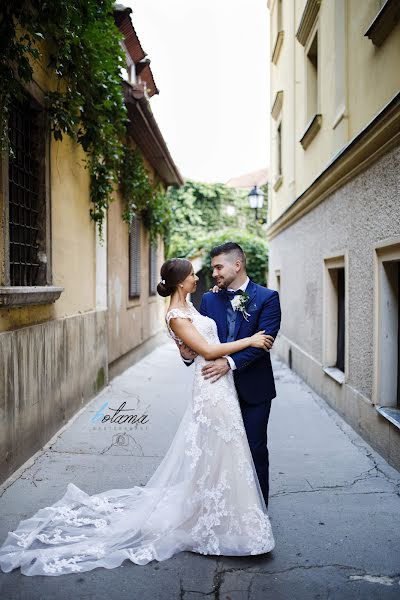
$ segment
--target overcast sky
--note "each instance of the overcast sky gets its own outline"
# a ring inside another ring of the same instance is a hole
[[[125,0],[124,4],[132,8],[131,18],[143,48],[151,60],[151,67],[160,94],[151,99],[152,109],[175,162],[184,177],[202,181],[225,182],[231,178],[269,166],[269,22],[266,0]]]

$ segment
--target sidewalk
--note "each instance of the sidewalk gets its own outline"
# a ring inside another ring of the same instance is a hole
[[[138,566],[127,561],[114,570],[101,569],[57,577],[26,577],[17,570],[9,574],[0,573],[0,597],[9,600],[28,598],[35,600],[83,598],[101,600],[199,600],[204,597],[219,600],[351,600],[399,599],[400,592],[400,476],[290,370],[280,362],[273,360],[278,395],[272,402],[269,429],[271,495],[269,507],[276,545],[272,553],[256,557],[209,557],[186,552],[160,563]],[[59,499],[70,481],[91,495],[109,489],[144,485],[156,468],[169,446],[190,396],[193,370],[182,365],[174,342],[167,342],[114,380],[107,388],[79,413],[38,453],[5,483],[0,492],[0,542],[24,518]],[[123,408],[137,415],[135,424],[118,425],[91,421],[99,410],[110,415],[125,402]]]

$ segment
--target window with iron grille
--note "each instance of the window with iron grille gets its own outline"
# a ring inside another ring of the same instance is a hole
[[[150,243],[149,254],[149,295],[155,295],[157,291],[158,276],[157,267],[157,243]]]
[[[141,256],[140,250],[141,244],[141,226],[140,219],[136,217],[133,217],[131,222],[129,236],[129,298],[135,298],[140,296],[140,289],[141,267],[140,268]]]
[[[21,101],[15,102],[11,108],[9,120],[9,143],[10,149],[8,163],[8,224],[9,242],[8,254],[9,274],[8,278],[10,286],[39,286],[47,284],[46,262],[46,208],[45,175],[45,141],[44,112],[29,95]]]

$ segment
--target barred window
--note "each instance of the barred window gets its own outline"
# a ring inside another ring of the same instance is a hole
[[[46,250],[45,246],[46,232],[45,158],[45,146],[44,113],[31,97],[26,96],[22,102],[14,102],[11,108],[9,120],[9,144],[10,148],[8,164],[8,216],[9,238],[9,281],[11,286],[34,286],[46,284]]]
[[[141,268],[140,269],[141,255],[140,251],[141,243],[141,226],[140,219],[136,217],[133,217],[131,222],[129,236],[129,298],[134,298],[139,297],[141,292],[140,288]]]
[[[150,243],[149,254],[149,295],[155,295],[157,290],[158,277],[157,266],[157,243]]]

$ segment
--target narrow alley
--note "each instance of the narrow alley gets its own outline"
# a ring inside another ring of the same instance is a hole
[[[0,597],[9,600],[31,597],[35,600],[83,598],[134,600],[198,600],[204,597],[222,600],[392,599],[400,597],[400,550],[400,476],[297,376],[278,360],[273,361],[278,393],[272,404],[269,426],[270,467],[271,479],[270,516],[277,547],[268,555],[236,558],[205,556],[184,552],[164,562],[138,566],[126,560],[121,567],[110,570],[102,569],[56,577],[26,577],[17,570],[9,574],[0,573]],[[192,369],[184,366],[174,344],[165,337],[157,349],[116,378],[4,484],[1,491],[2,517],[0,533],[2,539],[24,518],[61,498],[70,481],[91,495],[110,489],[144,485],[157,467],[169,446],[191,393]],[[130,424],[118,425],[110,421],[117,410],[134,416]],[[110,420],[100,424],[100,420],[108,414]]]

